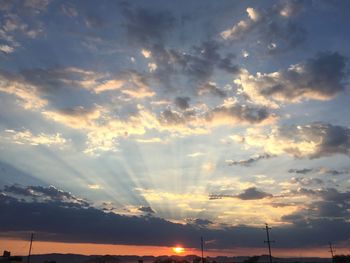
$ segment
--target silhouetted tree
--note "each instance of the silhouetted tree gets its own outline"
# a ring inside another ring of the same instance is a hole
[[[247,259],[242,262],[244,263],[257,263],[259,260],[260,256],[254,256],[250,257]]]
[[[335,255],[333,258],[333,262],[336,263],[350,263],[350,255]]]

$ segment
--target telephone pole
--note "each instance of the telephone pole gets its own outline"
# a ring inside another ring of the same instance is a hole
[[[273,243],[276,241],[272,241],[270,240],[269,231],[271,228],[267,225],[269,224],[265,223],[265,227],[267,238],[267,240],[263,242],[268,244],[269,256],[269,262],[272,263],[272,258],[271,247],[271,243]]]
[[[333,247],[331,242],[329,242],[329,248],[330,248],[329,252],[331,253],[332,261],[333,263],[334,261],[334,257],[335,249]]]
[[[201,237],[201,257],[202,263],[204,263],[204,243],[202,235]]]
[[[32,246],[34,235],[34,233],[31,233],[31,237],[29,251],[27,259],[27,263],[30,263],[30,258],[31,254]]]

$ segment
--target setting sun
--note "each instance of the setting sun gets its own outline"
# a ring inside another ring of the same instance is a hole
[[[184,253],[185,251],[186,250],[182,247],[173,247],[173,252],[177,253],[178,254]]]

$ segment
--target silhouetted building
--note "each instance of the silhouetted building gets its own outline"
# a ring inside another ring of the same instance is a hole
[[[2,257],[0,257],[0,263],[5,263],[18,262],[22,262],[22,257],[18,256],[11,256],[11,255],[10,251],[7,251],[5,250]]]

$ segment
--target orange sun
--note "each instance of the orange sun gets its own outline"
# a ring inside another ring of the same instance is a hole
[[[173,252],[177,253],[175,254],[180,254],[185,252],[185,249],[182,247],[177,247],[179,246],[175,247],[172,248]]]

